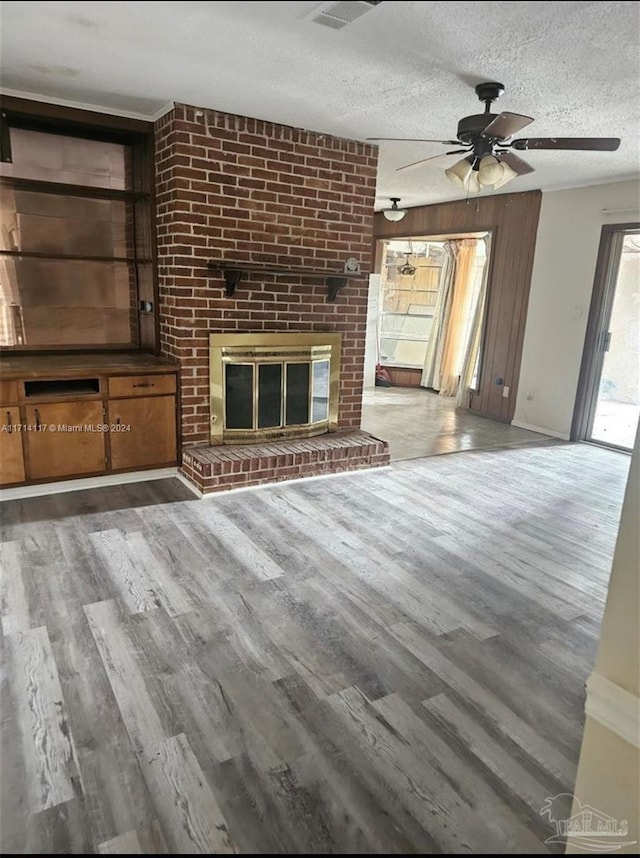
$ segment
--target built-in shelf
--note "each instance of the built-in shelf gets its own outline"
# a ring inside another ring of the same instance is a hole
[[[98,378],[86,378],[82,379],[72,379],[50,380],[38,381],[40,380],[31,380],[25,381],[25,395],[26,399],[40,397],[55,397],[60,396],[69,397],[71,396],[78,397],[86,395],[96,395],[100,393],[100,384]]]
[[[259,273],[280,276],[292,276],[305,279],[324,280],[327,290],[327,300],[333,302],[336,298],[339,291],[344,288],[348,280],[367,280],[370,275],[361,273],[338,272],[290,267],[273,267],[243,262],[219,260],[211,260],[206,266],[211,270],[220,272],[224,278],[227,298],[233,296],[238,284],[247,273]]]
[[[0,187],[5,187],[23,191],[30,191],[38,193],[66,194],[78,197],[85,197],[116,200],[142,200],[149,199],[150,195],[146,192],[134,191],[66,183],[46,181],[46,180],[0,176]]]

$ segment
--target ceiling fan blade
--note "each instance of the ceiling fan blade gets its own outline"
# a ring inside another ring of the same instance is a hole
[[[620,144],[620,138],[566,138],[555,137],[551,138],[531,138],[515,140],[509,145],[518,150],[581,150],[604,151],[613,151],[617,150]]]
[[[416,142],[439,143],[445,145],[460,145],[462,141],[456,140],[441,140],[418,138],[382,138],[378,137],[376,138],[366,138],[367,141],[375,142],[378,141],[405,142]]]
[[[526,162],[513,153],[509,152],[499,153],[498,158],[505,163],[518,175],[524,175],[532,172],[535,170]]]
[[[500,138],[504,139],[508,138],[533,122],[533,118],[523,115],[507,112],[501,112],[493,121],[488,124],[482,132],[482,136]]]
[[[408,164],[396,169],[396,172],[405,171],[415,169],[432,160],[454,154],[465,154],[470,150],[462,149],[439,154]]]

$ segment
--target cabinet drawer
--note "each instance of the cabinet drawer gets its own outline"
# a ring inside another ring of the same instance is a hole
[[[18,398],[18,382],[15,380],[0,380],[0,402],[5,403],[10,403],[17,402]]]
[[[115,397],[146,396],[158,394],[170,394],[176,391],[176,378],[174,374],[161,375],[157,374],[114,377],[109,378],[109,397]]]

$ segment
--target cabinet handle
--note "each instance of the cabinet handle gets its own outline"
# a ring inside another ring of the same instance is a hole
[[[121,419],[122,418],[118,417],[116,419],[116,424],[119,425],[121,424]]]
[[[146,382],[144,383],[138,383],[133,385],[133,388],[144,388],[151,387],[155,386],[155,384],[150,382]]]
[[[40,429],[42,424],[41,423],[39,411],[38,409],[35,409],[34,414],[35,412],[36,428],[36,429]]]
[[[8,432],[11,433],[12,431],[12,426],[11,413],[12,412],[8,411],[6,412],[7,418],[7,422]]]

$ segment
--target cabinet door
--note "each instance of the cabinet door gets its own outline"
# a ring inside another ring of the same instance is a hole
[[[177,459],[176,438],[176,408],[174,396],[161,396],[157,397],[139,397],[128,399],[109,401],[109,414],[111,453],[111,468],[115,470],[119,469],[166,465],[175,463]]]
[[[30,431],[26,433],[28,452],[28,475],[31,480],[101,472],[105,470],[105,437],[100,428],[104,422],[101,401],[77,401],[61,403],[47,403],[26,406],[26,422],[28,426],[41,426],[40,431]]]
[[[0,484],[9,484],[25,481],[24,461],[22,441],[22,432],[17,428],[20,423],[20,413],[18,407],[5,406],[0,409],[2,424],[0,428]]]

